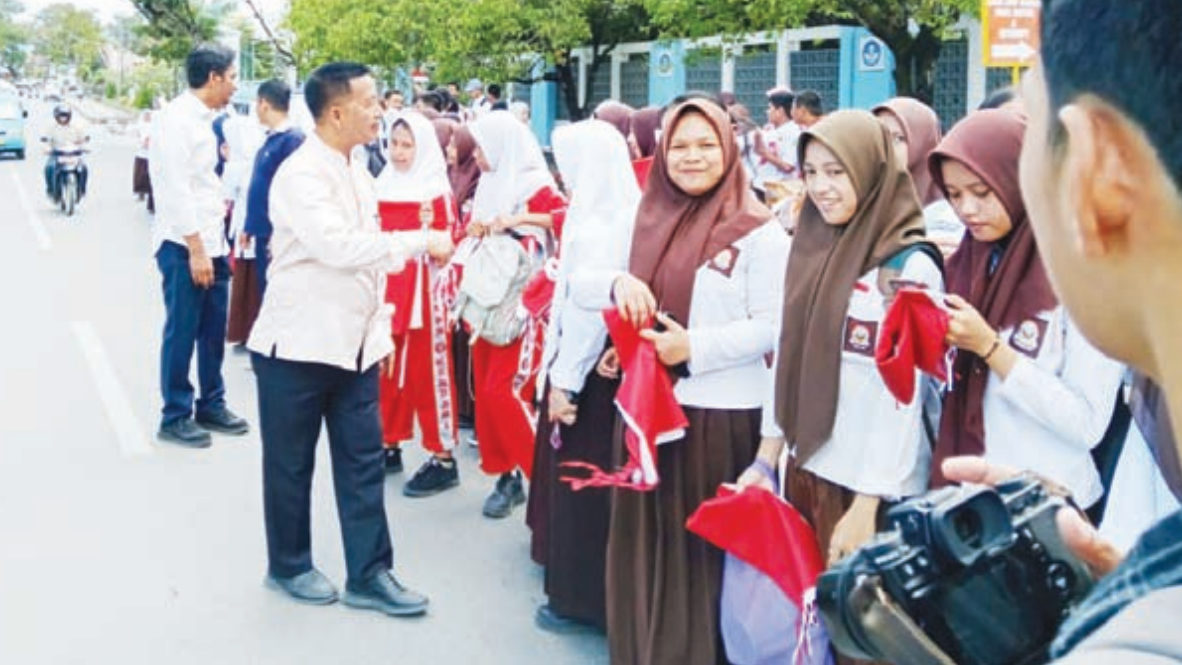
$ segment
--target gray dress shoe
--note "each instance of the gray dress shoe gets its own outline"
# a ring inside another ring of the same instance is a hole
[[[192,419],[185,418],[161,425],[157,434],[157,438],[162,441],[190,448],[210,448],[212,440],[209,432],[197,426]]]
[[[412,616],[424,614],[429,604],[427,597],[406,587],[400,583],[391,571],[385,571],[361,581],[347,580],[342,601],[347,606],[360,609],[370,609],[382,612],[390,616]]]
[[[314,568],[304,573],[290,578],[280,578],[270,575],[266,577],[265,583],[268,588],[284,592],[293,599],[299,602],[316,605],[325,605],[335,603],[338,599],[337,588],[319,571]]]

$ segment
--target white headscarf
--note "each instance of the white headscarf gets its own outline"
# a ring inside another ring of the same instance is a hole
[[[569,296],[572,275],[580,271],[614,269],[627,266],[634,222],[641,195],[625,139],[613,125],[600,120],[589,120],[557,128],[553,133],[552,142],[558,167],[571,198],[567,211],[550,325],[547,334],[543,360],[553,384],[566,389],[581,389],[582,381],[593,368],[606,341],[606,329],[599,312],[579,308]]]
[[[507,112],[489,112],[467,126],[491,167],[491,171],[482,175],[474,196],[472,217],[474,221],[489,222],[501,215],[512,215],[523,211],[526,203],[537,191],[547,186],[557,189],[539,145],[529,128]]]
[[[394,117],[389,129],[391,136],[395,128],[403,124],[410,128],[415,144],[415,153],[410,169],[406,172],[397,171],[392,160],[388,161],[376,180],[375,189],[379,201],[402,202],[429,201],[452,192],[448,177],[446,161],[432,123],[419,113],[409,110]]]

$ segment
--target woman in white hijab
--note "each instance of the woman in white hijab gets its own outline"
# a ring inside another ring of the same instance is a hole
[[[614,126],[601,120],[590,120],[557,128],[552,136],[555,158],[570,200],[562,236],[555,290],[542,365],[547,385],[535,443],[534,475],[529,500],[527,521],[533,532],[531,552],[535,561],[545,566],[545,591],[550,601],[538,609],[535,619],[540,627],[559,631],[576,623],[606,627],[605,561],[610,511],[610,493],[602,491],[575,492],[559,478],[564,462],[588,462],[605,469],[612,465],[612,440],[615,412],[613,402],[618,382],[593,371],[607,343],[607,331],[601,311],[579,307],[570,295],[572,275],[582,271],[614,268],[613,256],[627,252],[618,248],[629,243],[641,192],[633,171],[626,139]]]
[[[392,361],[387,363],[379,388],[387,471],[396,472],[402,469],[400,442],[412,439],[417,419],[423,447],[432,455],[404,486],[403,494],[413,497],[429,496],[459,485],[458,469],[453,454],[457,439],[454,379],[446,306],[432,289],[444,264],[425,256],[409,262],[401,273],[388,275],[386,299],[394,308],[392,327],[395,349]],[[374,183],[382,231],[450,230],[458,214],[448,177],[446,161],[431,122],[414,111],[395,116],[390,124],[388,161]]]
[[[499,476],[494,490],[485,501],[482,514],[493,519],[506,517],[525,500],[521,472],[528,478],[532,471],[535,431],[534,400],[549,298],[524,299],[519,310],[527,314],[525,330],[518,339],[502,347],[478,337],[472,344],[472,360],[476,424],[480,445],[482,470],[487,474]],[[529,129],[508,112],[490,112],[468,126],[477,144],[475,159],[483,172],[475,196],[468,231],[470,235],[505,234],[518,241],[532,258],[537,271],[553,253],[563,225],[566,203],[553,180],[540,147]]]

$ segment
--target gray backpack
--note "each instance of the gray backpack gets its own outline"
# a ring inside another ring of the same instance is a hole
[[[462,320],[471,327],[471,340],[482,339],[496,346],[506,346],[515,341],[523,332],[526,322],[526,317],[520,306],[524,289],[533,272],[533,262],[521,244],[509,235],[498,234],[484,237],[465,263],[457,298],[451,312],[453,320]]]

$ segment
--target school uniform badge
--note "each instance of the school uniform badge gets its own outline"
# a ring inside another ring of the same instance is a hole
[[[740,250],[734,246],[730,246],[720,251],[709,261],[708,266],[712,269],[720,273],[729,279],[734,269]]]
[[[1033,359],[1037,358],[1042,348],[1048,327],[1048,323],[1044,320],[1037,318],[1031,318],[1023,321],[1015,327],[1010,337],[1010,344],[1016,351]]]

